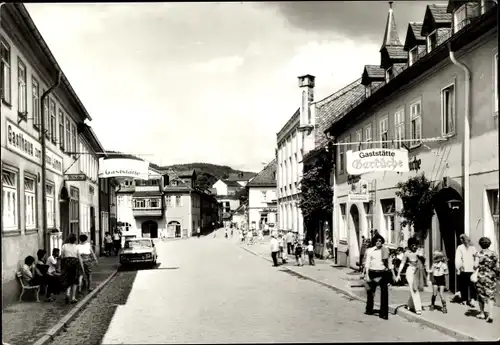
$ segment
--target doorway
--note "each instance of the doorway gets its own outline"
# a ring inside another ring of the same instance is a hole
[[[157,238],[158,238],[158,226],[157,222],[150,220],[149,220],[142,223],[141,228],[142,233],[142,237]]]
[[[350,209],[350,214],[352,221],[352,225],[353,229],[351,229],[355,232],[356,238],[357,243],[356,244],[359,251],[361,247],[360,231],[359,222],[359,211],[356,205],[352,205]]]
[[[181,230],[181,224],[177,221],[172,221],[168,223],[168,227],[173,230],[175,238],[181,238],[182,235]]]
[[[448,261],[449,273],[447,280],[447,287],[449,291],[455,293],[457,289],[457,278],[455,266],[455,255],[456,249],[459,243],[459,236],[464,233],[464,224],[463,201],[459,193],[453,188],[448,187],[439,190],[434,199],[434,205],[436,213],[438,219],[440,236],[430,236],[439,240],[441,243],[440,245]],[[438,244],[431,245],[436,248]]]
[[[60,209],[60,225],[62,234],[63,242],[65,242],[69,235],[69,220],[70,204],[69,200],[70,200],[69,194],[67,188],[63,186],[60,193],[59,197]]]

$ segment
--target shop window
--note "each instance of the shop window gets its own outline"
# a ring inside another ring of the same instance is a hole
[[[50,229],[55,227],[55,210],[54,193],[55,193],[53,184],[47,184],[46,187],[46,192],[47,214],[47,227]]]
[[[18,230],[18,194],[17,173],[9,170],[2,170],[2,227],[3,231],[14,230]]]
[[[386,229],[387,236],[386,240],[388,244],[396,244],[395,218],[396,214],[395,205],[395,199],[385,199],[381,200],[381,204],[383,213],[384,225]]]
[[[36,183],[34,178],[26,177],[24,179],[24,185],[25,219],[25,226],[27,230],[31,230],[36,229],[36,212],[37,208],[36,187]]]

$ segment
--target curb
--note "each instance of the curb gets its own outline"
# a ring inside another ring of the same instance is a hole
[[[54,340],[55,336],[63,329],[67,327],[68,325],[85,306],[89,303],[92,298],[96,296],[99,291],[103,289],[108,282],[117,274],[118,270],[116,269],[102,282],[92,291],[88,294],[74,307],[54,326],[50,329],[40,338],[32,345],[45,345],[49,343]]]
[[[394,315],[397,315],[409,321],[418,322],[428,327],[455,338],[458,340],[471,341],[482,341],[475,337],[426,319],[410,311],[403,309],[397,310],[402,306],[389,305],[389,312]],[[282,268],[292,272],[297,275],[301,276],[303,278],[314,282],[337,292],[355,300],[365,303],[367,300],[350,292],[348,287],[344,287],[344,288],[327,283],[305,275],[287,267],[283,266]],[[270,262],[272,262],[272,260],[261,255],[245,247],[240,247],[243,249],[252,254]],[[375,307],[380,307],[379,303],[375,303]]]

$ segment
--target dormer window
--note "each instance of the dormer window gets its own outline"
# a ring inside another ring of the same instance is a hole
[[[437,30],[432,31],[427,37],[427,49],[428,53],[429,53],[436,48],[437,44]]]
[[[370,97],[371,95],[371,83],[370,85],[366,85],[365,88],[365,93],[366,97]]]
[[[171,186],[177,186],[178,184],[179,183],[175,180],[174,180],[172,181],[171,182]]]
[[[409,59],[408,61],[410,67],[412,65],[417,61],[418,57],[418,46],[416,46],[411,49],[410,48],[408,55]]]
[[[393,68],[392,66],[388,68],[387,67],[386,74],[386,82],[389,82],[394,76],[393,72]]]
[[[453,19],[454,25],[454,33],[458,32],[470,23],[472,18],[479,16],[480,9],[477,4],[473,3],[468,3],[470,4],[465,4],[457,8],[457,9],[454,13]]]

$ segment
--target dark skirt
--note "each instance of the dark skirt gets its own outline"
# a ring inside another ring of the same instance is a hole
[[[90,275],[92,272],[92,268],[93,258],[91,255],[83,254],[80,256],[82,257],[84,272],[82,272],[86,275]]]
[[[63,287],[69,287],[73,285],[79,285],[79,278],[82,273],[80,263],[78,258],[72,257],[68,257],[61,260],[61,266],[62,274],[61,278]]]

